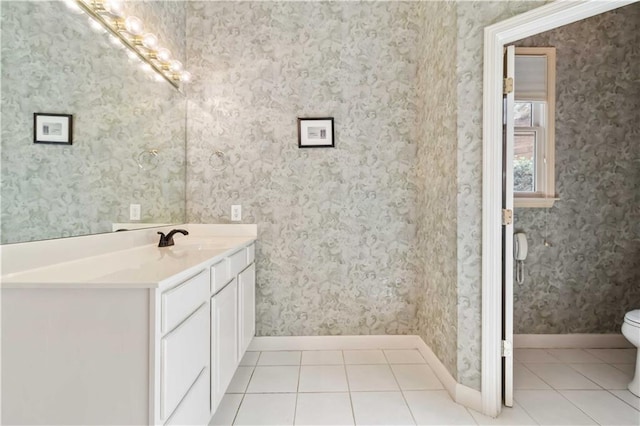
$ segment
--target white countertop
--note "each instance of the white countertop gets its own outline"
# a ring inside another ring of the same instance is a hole
[[[161,288],[168,280],[187,278],[201,271],[205,266],[225,257],[240,249],[249,245],[256,240],[256,236],[188,236],[176,235],[174,246],[161,248],[157,247],[157,243],[147,244],[87,257],[82,257],[67,261],[7,274],[1,277],[2,288]]]

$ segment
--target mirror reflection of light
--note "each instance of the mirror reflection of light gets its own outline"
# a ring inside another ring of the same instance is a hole
[[[109,13],[115,17],[122,17],[123,15],[123,6],[122,1],[118,0],[105,0],[102,6],[103,6],[104,10]]]
[[[168,62],[171,58],[171,52],[166,48],[159,48],[156,54],[157,59],[161,62]]]
[[[111,33],[109,37],[112,44],[118,46],[116,39],[120,40],[120,46],[127,48],[129,59],[136,59],[134,63],[141,62],[147,64],[141,67],[146,71],[154,71],[179,90],[181,82],[186,83],[191,79],[191,75],[184,70],[184,66],[180,61],[173,58],[171,53],[167,48],[161,47],[157,36],[153,33],[144,31],[144,25],[141,19],[132,15],[127,16],[122,0],[75,0],[70,7],[79,9],[90,16],[91,28],[101,33]],[[68,3],[73,0],[63,0]]]
[[[140,35],[142,34],[144,29],[142,21],[138,18],[134,16],[130,16],[125,19],[125,27],[127,31],[133,35]]]
[[[176,60],[172,60],[169,64],[169,68],[172,72],[176,73],[180,72],[183,68],[183,64],[180,61]]]
[[[157,49],[158,43],[158,38],[152,33],[146,33],[142,38],[142,45],[148,49],[153,50]]]
[[[185,82],[185,83],[190,81],[192,76],[190,72],[186,71],[182,71],[180,75],[180,81]]]

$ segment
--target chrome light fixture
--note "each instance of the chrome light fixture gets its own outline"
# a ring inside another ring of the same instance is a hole
[[[133,56],[143,61],[144,69],[155,71],[160,77],[179,89],[181,83],[186,83],[191,79],[191,75],[188,71],[184,70],[181,62],[173,58],[171,52],[159,44],[158,37],[150,32],[145,32],[143,22],[137,17],[127,14],[124,9],[122,0],[67,0],[76,5],[91,17],[93,22],[98,23],[114,37],[130,50]]]

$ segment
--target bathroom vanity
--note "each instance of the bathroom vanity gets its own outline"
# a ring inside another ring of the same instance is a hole
[[[255,225],[181,225],[121,233],[3,246],[2,307],[2,423],[7,424],[208,424],[255,332]],[[156,232],[185,227],[190,236],[176,235],[174,246],[158,248]],[[39,264],[28,256],[44,259]]]

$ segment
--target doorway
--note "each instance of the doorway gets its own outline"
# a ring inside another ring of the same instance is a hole
[[[503,250],[509,254],[511,247],[507,247],[503,242],[503,200],[502,163],[503,159],[502,136],[503,48],[509,43],[618,8],[633,3],[638,0],[601,2],[592,0],[584,2],[556,2],[485,28],[484,49],[483,157],[483,197],[482,290],[482,396],[483,410],[485,414],[495,416],[500,413],[502,406],[502,325],[503,316],[502,277],[504,265],[503,258]],[[507,240],[512,239],[513,225],[507,225],[505,234],[511,234]],[[512,356],[507,348],[511,342],[507,342],[505,356]]]

